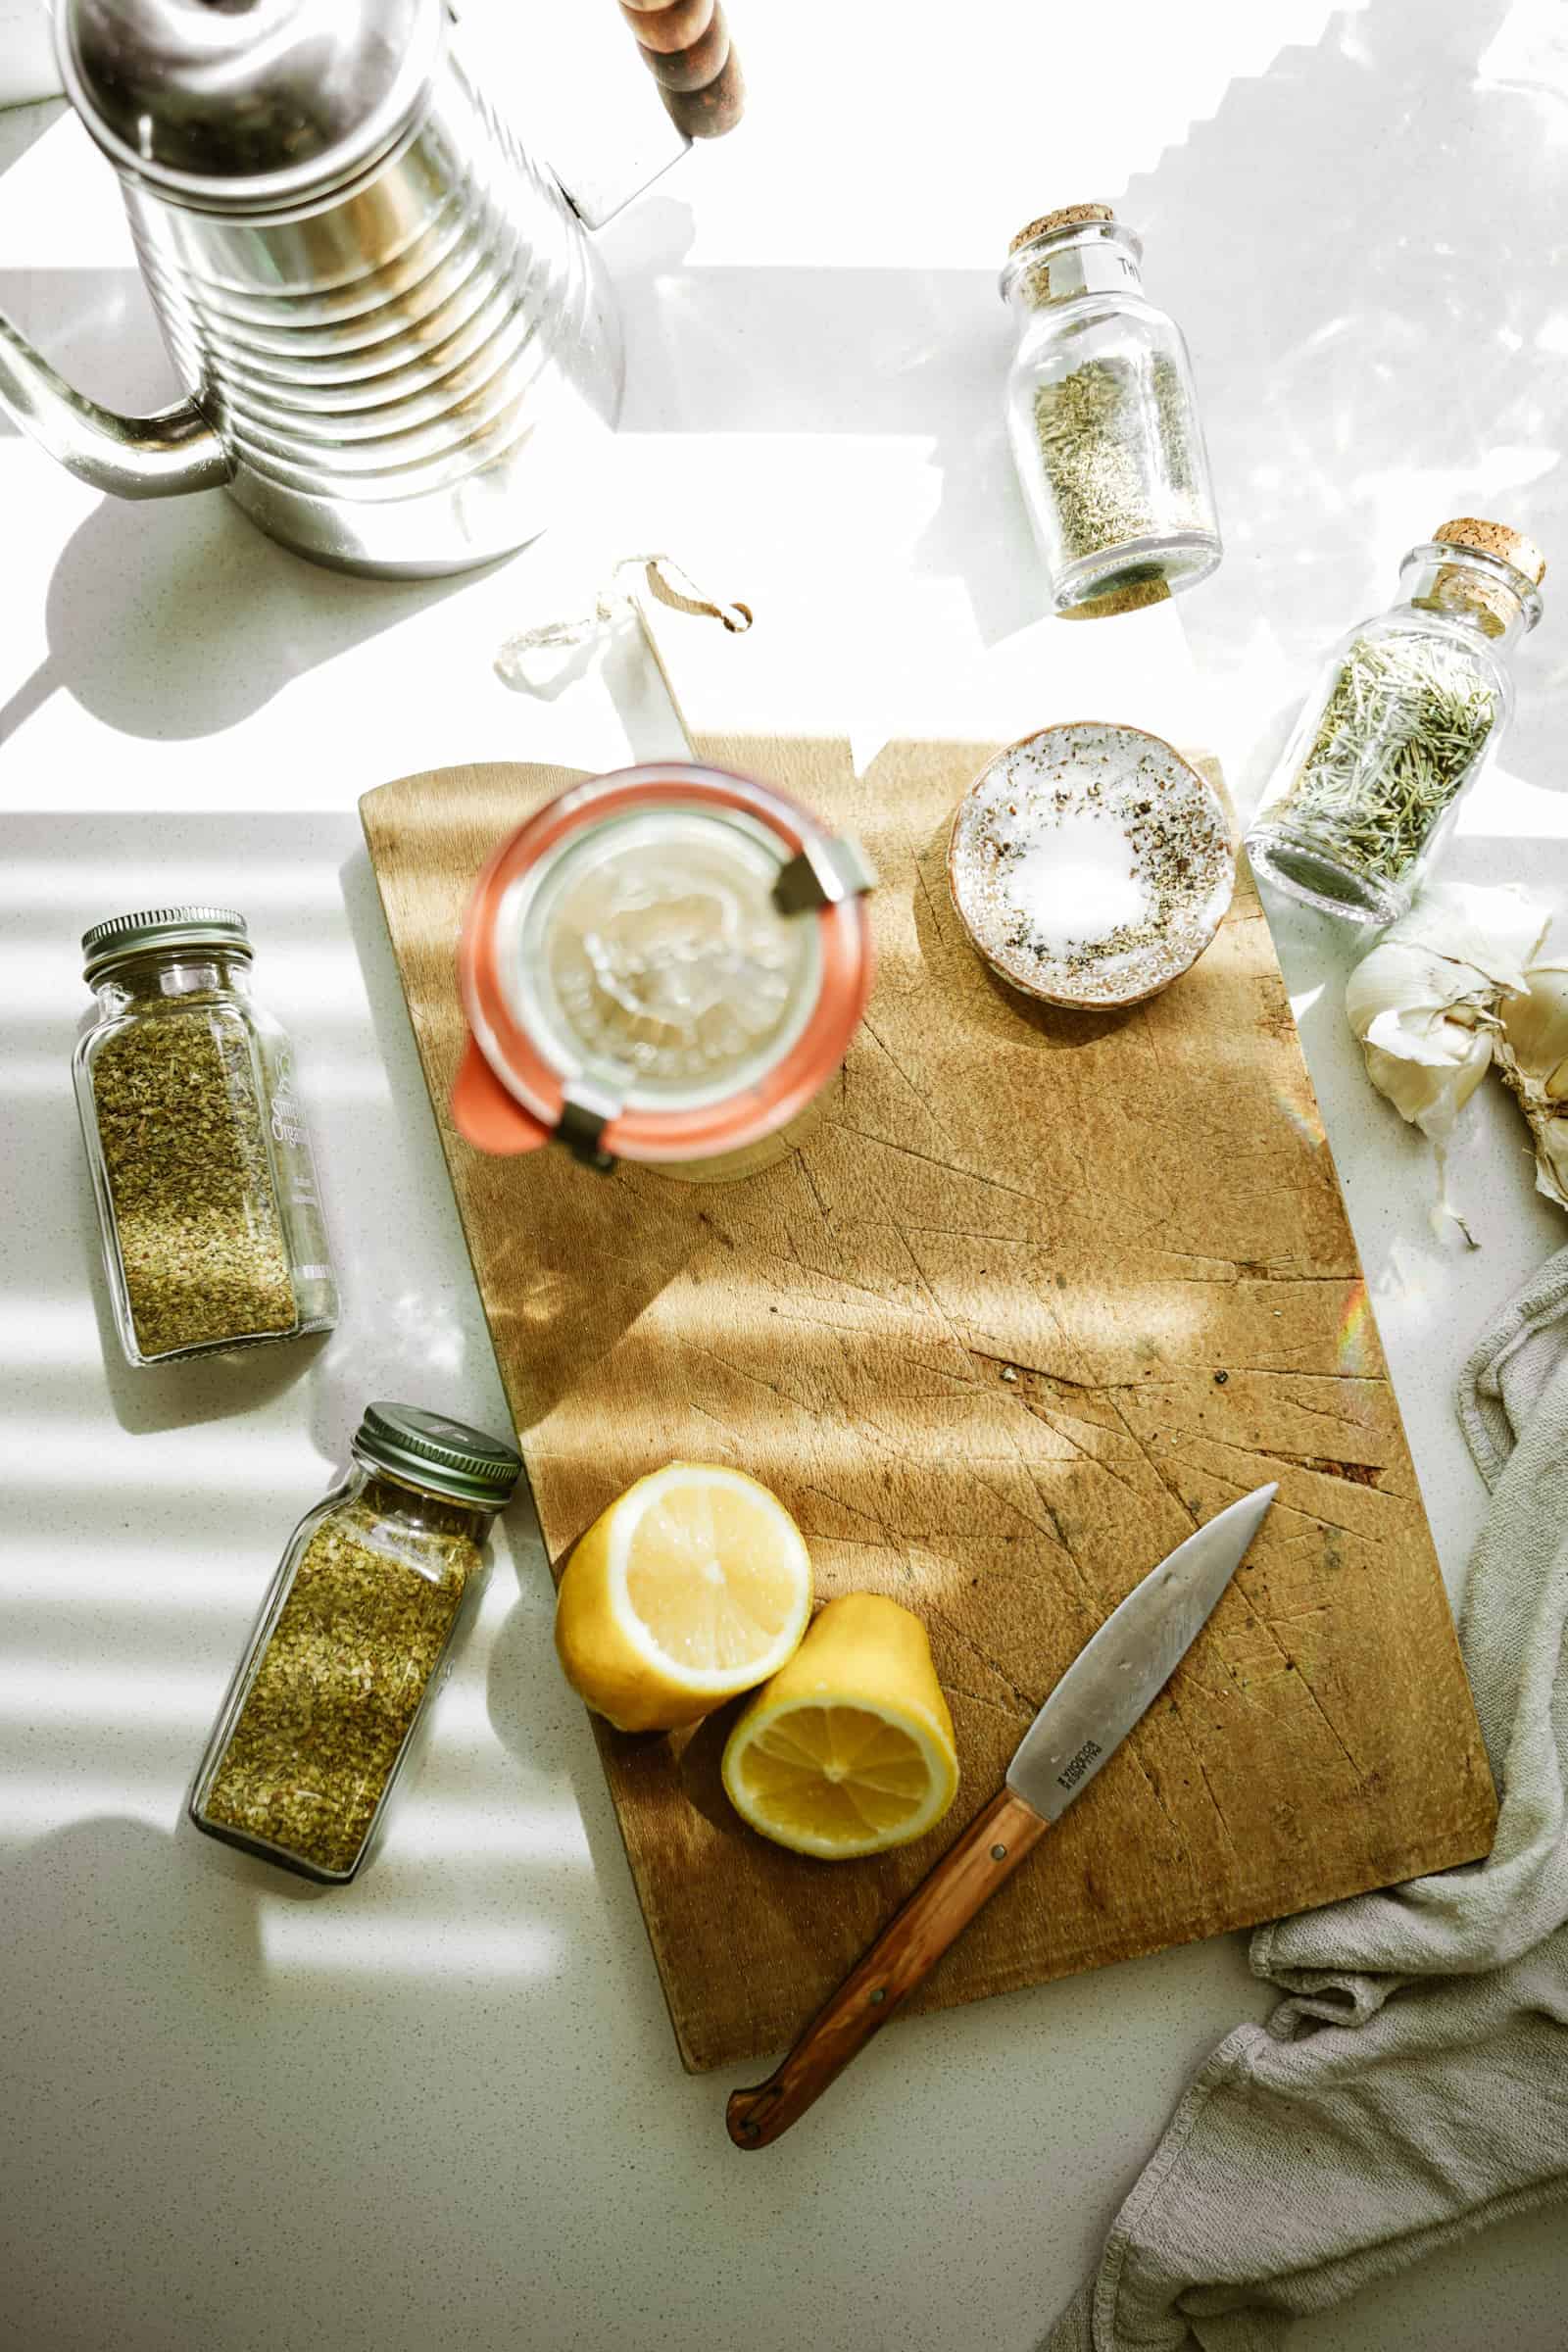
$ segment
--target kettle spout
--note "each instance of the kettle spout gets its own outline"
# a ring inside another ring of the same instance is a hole
[[[74,390],[34,351],[10,319],[0,313],[0,406],[69,471],[94,488],[128,498],[160,497],[220,486],[230,478],[235,467],[218,433],[192,399],[183,400],[145,417],[128,416],[104,409]]]

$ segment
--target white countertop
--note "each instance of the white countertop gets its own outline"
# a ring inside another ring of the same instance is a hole
[[[605,237],[628,314],[631,378],[616,464],[570,529],[480,578],[409,588],[337,579],[270,547],[220,495],[137,508],[99,499],[0,429],[0,957],[4,978],[6,1513],[0,1531],[0,1997],[6,2009],[0,2342],[25,2352],[425,2352],[426,2347],[788,2352],[1027,2352],[1078,2279],[1193,2066],[1232,2023],[1268,2007],[1234,1937],[906,2025],[875,2045],[811,2124],[750,2163],[723,2136],[723,2081],[682,2076],[586,1722],[553,1664],[548,1570],[518,1506],[426,1768],[364,1884],[322,1902],[207,1845],[180,1823],[183,1788],[276,1553],[371,1395],[409,1396],[503,1428],[506,1415],[358,830],[356,796],[397,772],[510,756],[604,766],[673,745],[658,687],[621,653],[548,700],[509,693],[490,659],[510,629],[581,609],[613,554],[666,546],[728,597],[809,579],[822,600],[822,658],[799,693],[854,689],[859,738],[917,717],[993,730],[1063,716],[1064,679],[1214,740],[1246,804],[1326,643],[1392,594],[1401,552],[1450,512],[1497,512],[1568,561],[1560,442],[1568,308],[1551,249],[1568,186],[1568,61],[1548,5],[1273,0],[1071,14],[992,3],[939,21],[859,1],[807,31],[797,10],[734,0],[755,101],[744,130],[665,180]],[[172,897],[239,903],[259,936],[258,984],[300,1047],[344,1274],[345,1319],[325,1346],[135,1376],[108,1360],[67,1061],[82,1000],[75,936],[100,915]],[[993,282],[1010,229],[1046,207],[1105,196],[1146,231],[1148,282],[1193,342],[1227,530],[1227,564],[1180,612],[1170,608],[1094,630],[1035,623],[1040,587],[1000,433],[1006,325]],[[1483,1248],[1464,1253],[1431,1236],[1424,1152],[1365,1083],[1339,1011],[1346,942],[1315,919],[1282,919],[1278,938],[1446,1575],[1456,1591],[1483,1499],[1449,1409],[1453,1375],[1485,1317],[1568,1230],[1535,1195],[1516,1112],[1490,1084],[1456,1175]],[[0,302],[99,399],[147,407],[171,389],[105,167],[50,107],[0,117]],[[1299,2329],[1301,2352],[1560,2352],[1568,2265],[1556,2217],[1501,2229]],[[1568,637],[1549,578],[1503,769],[1466,808],[1447,871],[1568,894]]]

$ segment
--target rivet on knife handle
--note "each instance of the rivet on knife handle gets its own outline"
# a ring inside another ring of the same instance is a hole
[[[733,2142],[745,2149],[762,2147],[777,2138],[811,2105],[925,1978],[968,1923],[1046,1833],[1047,1822],[1011,1790],[1004,1788],[918,1886],[807,2030],[772,2077],[760,2085],[735,2090],[728,2102],[725,2121]]]

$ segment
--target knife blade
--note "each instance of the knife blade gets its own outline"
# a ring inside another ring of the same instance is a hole
[[[1054,1688],[1017,1748],[1007,1769],[1006,1785],[1049,1824],[1054,1822],[1077,1797],[1148,1709],[1215,1608],[1278,1492],[1273,1482],[1239,1499],[1197,1530],[1138,1584],[1086,1644]]]
[[[732,2093],[725,2112],[729,2135],[743,2149],[769,2144],[806,2111],[922,1981],[975,1914],[1084,1790],[1152,1703],[1211,1614],[1277,1495],[1271,1483],[1243,1497],[1207,1522],[1146,1575],[1100,1628],[1055,1684],[1014,1752],[1003,1788],[921,1883],[766,2082]]]

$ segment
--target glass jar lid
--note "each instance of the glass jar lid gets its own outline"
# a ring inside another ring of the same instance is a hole
[[[514,1446],[460,1421],[409,1404],[380,1401],[368,1404],[353,1441],[353,1450],[360,1459],[451,1499],[491,1509],[501,1508],[511,1497],[521,1472],[521,1458]]]
[[[250,958],[253,953],[244,916],[230,909],[206,905],[188,905],[123,914],[91,926],[81,938],[85,979],[89,981],[122,958],[154,947],[209,947]]]
[[[569,789],[510,839],[479,881],[459,957],[471,1032],[491,1072],[530,1118],[570,1135],[573,1116],[589,1118],[607,1152],[657,1161],[736,1150],[795,1116],[842,1059],[870,990],[870,929],[859,898],[871,879],[853,845],[831,838],[793,801],[752,780],[690,763],[624,770]]]
[[[697,1107],[756,1084],[799,1038],[819,993],[821,957],[815,926],[781,911],[771,896],[786,856],[764,829],[738,811],[668,803],[628,809],[558,842],[508,891],[497,920],[501,982],[514,1016],[555,1067],[615,1089],[628,1108]]]

